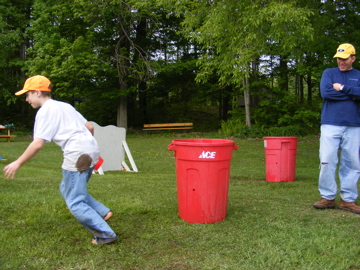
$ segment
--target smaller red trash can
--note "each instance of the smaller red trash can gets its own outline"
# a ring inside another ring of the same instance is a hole
[[[168,150],[174,150],[174,154],[176,163],[176,177],[178,197],[178,212],[181,219],[190,223],[215,223],[223,220],[226,216],[230,170],[230,162],[232,158],[232,151],[238,149],[234,142],[229,140],[215,139],[182,139],[174,141],[168,146]]]
[[[265,160],[266,168],[266,181],[272,182],[289,181],[294,181],[296,172],[296,161],[297,141],[297,137],[264,137]]]

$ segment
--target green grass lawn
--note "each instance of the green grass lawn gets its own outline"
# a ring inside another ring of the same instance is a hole
[[[192,224],[184,221],[177,215],[177,195],[173,151],[167,151],[167,145],[182,136],[134,135],[126,139],[139,172],[107,172],[103,175],[93,175],[88,187],[91,194],[114,211],[114,217],[108,222],[120,237],[114,244],[94,246],[90,244],[92,236],[80,225],[68,211],[59,191],[61,176],[62,152],[54,143],[46,144],[37,156],[22,167],[13,181],[0,176],[0,269],[100,269],[255,269],[360,269],[360,215],[338,210],[316,210],[311,205],[318,199],[317,180],[319,171],[318,150],[318,137],[298,139],[296,178],[295,182],[282,182],[274,183],[265,181],[264,146],[263,140],[234,140],[239,147],[233,154],[228,201],[227,216],[224,221],[211,224]],[[0,141],[0,156],[7,159],[0,162],[0,169],[20,155],[29,143],[28,139],[17,137],[12,142]],[[189,138],[193,134],[185,134]]]

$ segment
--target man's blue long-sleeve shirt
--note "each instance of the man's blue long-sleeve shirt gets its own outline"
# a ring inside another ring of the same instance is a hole
[[[326,124],[340,126],[360,126],[360,70],[352,69],[349,71],[340,71],[339,67],[327,69],[323,72],[320,85],[320,90],[323,100],[324,98],[321,115],[321,124]],[[336,91],[333,87],[333,83],[339,83],[344,85],[342,91]]]

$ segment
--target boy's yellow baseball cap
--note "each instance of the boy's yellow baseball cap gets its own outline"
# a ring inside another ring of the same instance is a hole
[[[21,95],[29,91],[40,90],[40,91],[51,92],[51,83],[49,79],[44,76],[40,75],[36,75],[36,76],[31,77],[26,80],[24,85],[23,89],[14,94],[18,96]]]
[[[348,43],[345,43],[338,46],[337,51],[333,58],[339,58],[346,59],[350,57],[350,55],[355,55],[356,53],[354,46]]]

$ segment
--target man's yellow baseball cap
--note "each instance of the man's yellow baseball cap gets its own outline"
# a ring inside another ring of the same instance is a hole
[[[49,79],[44,76],[40,75],[36,75],[36,76],[31,77],[26,80],[24,85],[23,89],[14,94],[18,96],[21,95],[29,91],[40,90],[40,91],[51,92],[51,83]]]
[[[350,57],[350,55],[355,55],[356,53],[354,46],[348,43],[345,43],[338,46],[337,51],[333,58],[339,58],[346,59]]]

